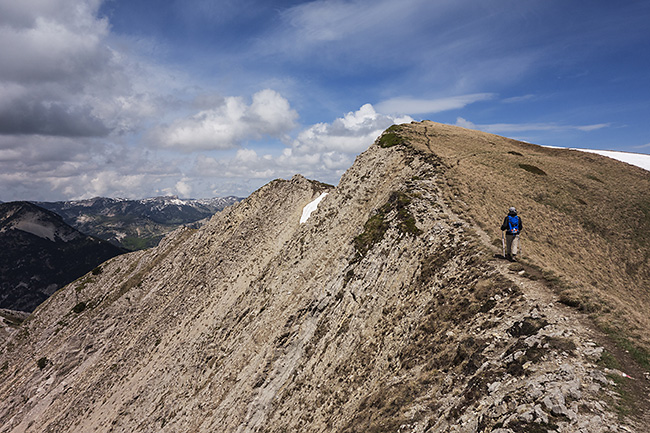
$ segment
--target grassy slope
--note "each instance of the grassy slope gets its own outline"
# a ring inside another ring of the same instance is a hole
[[[648,368],[650,345],[650,267],[650,172],[598,155],[576,151],[546,148],[489,134],[431,122],[403,126],[399,134],[419,150],[432,151],[446,163],[447,201],[459,212],[470,218],[490,234],[496,245],[500,245],[500,226],[509,206],[516,206],[524,222],[523,245],[525,260],[542,269],[555,286],[564,302],[589,313],[598,325],[625,345],[641,348],[637,358]]]

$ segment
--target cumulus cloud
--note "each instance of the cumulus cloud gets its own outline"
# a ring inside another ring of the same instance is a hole
[[[365,104],[355,112],[349,112],[341,118],[334,120],[331,124],[325,123],[318,123],[301,132],[292,144],[292,152],[301,154],[308,153],[333,151],[347,153],[357,153],[366,149],[383,130],[395,123],[406,123],[414,120],[408,116],[397,117],[378,113],[371,104]]]
[[[225,97],[219,106],[201,111],[189,117],[176,120],[169,125],[163,125],[156,128],[149,134],[149,140],[153,145],[168,148],[185,151],[227,149],[237,147],[244,141],[260,139],[265,136],[281,138],[296,126],[297,112],[291,108],[289,102],[276,91],[269,89],[265,89],[254,94],[251,103],[247,104],[242,97]]]
[[[192,179],[187,178],[183,178],[175,184],[175,188],[179,196],[184,197],[191,197],[192,187],[189,182]]]
[[[110,43],[111,37],[109,20],[97,16],[101,0],[26,0],[17,2],[0,1],[0,135],[42,135],[66,137],[100,137],[132,131],[142,120],[156,112],[155,87],[160,68],[152,68],[145,62],[141,62],[132,51],[127,55],[116,50]]]
[[[357,154],[367,149],[386,128],[395,123],[405,123],[413,120],[409,117],[395,117],[378,113],[371,104],[364,104],[359,110],[348,113],[330,123],[318,123],[303,130],[279,155],[261,154],[252,149],[240,148],[232,158],[217,158],[205,155],[196,157],[193,174],[198,177],[215,177],[229,179],[247,179],[251,178],[268,180],[280,177],[289,177],[297,173],[329,183],[337,183],[340,177],[352,164]]]
[[[164,187],[172,186],[182,177],[179,169],[180,161],[148,154],[142,150],[134,149],[127,145],[108,144],[99,139],[86,139],[52,136],[0,136],[0,183],[3,189],[2,200],[57,200],[77,198],[87,198],[98,195],[137,198],[151,195]]]
[[[13,100],[9,99],[0,104],[0,134],[15,135],[25,135],[29,134],[74,137],[107,136],[111,129],[100,119],[93,114],[93,108],[87,105],[70,105],[56,101],[44,101],[31,95],[26,98]]]
[[[110,119],[101,119],[95,111],[93,100],[103,98],[106,92],[120,86],[125,80],[116,80],[115,74],[122,74],[113,53],[104,42],[108,34],[108,22],[95,17],[99,2],[93,0],[74,2],[59,0],[46,1],[27,0],[19,2],[2,2],[0,9],[0,50],[2,57],[0,67],[0,134],[31,134],[61,136],[105,136],[110,130]]]

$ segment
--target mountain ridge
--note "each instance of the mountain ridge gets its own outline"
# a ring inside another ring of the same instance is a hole
[[[9,309],[24,311],[32,311],[42,302],[57,290],[96,267],[104,261],[125,251],[100,239],[86,235],[66,224],[59,215],[28,202],[11,202],[0,204],[0,241],[3,247],[0,253],[0,286],[2,290],[0,297],[0,307]]]
[[[164,235],[183,225],[190,224],[199,225],[207,218],[226,207],[242,199],[233,196],[204,199],[180,199],[176,196],[163,196],[136,200],[117,198],[96,197],[91,199],[55,202],[34,202],[38,205],[61,215],[67,223],[81,231],[104,239],[118,246],[132,250],[146,248],[156,245]]]
[[[541,183],[529,167],[556,175],[543,158],[560,161],[535,146],[424,121],[390,128],[357,159],[335,188],[299,177],[269,183],[238,204],[223,210],[200,229],[178,229],[154,248],[117,257],[103,264],[101,275],[89,274],[58,292],[32,314],[2,352],[0,431],[213,431],[240,432],[323,431],[360,432],[526,431],[605,432],[625,428],[641,431],[650,424],[642,400],[624,400],[619,391],[626,386],[620,370],[602,363],[613,355],[601,344],[599,331],[586,325],[591,318],[569,302],[577,287],[561,289],[537,262],[543,259],[554,269],[557,265],[533,211],[538,209],[523,198],[519,207],[531,237],[524,245],[527,261],[513,265],[495,258],[499,218],[517,194],[485,174],[504,165],[520,186]],[[323,193],[328,192],[304,224],[299,223],[304,208]],[[626,278],[644,278],[643,269]],[[497,210],[488,215],[484,201]]]

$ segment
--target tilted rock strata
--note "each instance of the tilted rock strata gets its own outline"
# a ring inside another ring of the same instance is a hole
[[[544,293],[544,289],[491,259],[476,229],[446,208],[438,181],[445,168],[435,156],[403,146],[384,148],[373,145],[360,157],[304,224],[299,223],[303,207],[329,188],[298,176],[270,183],[239,204],[225,210],[199,230],[177,230],[154,249],[118,257],[104,264],[102,274],[86,276],[56,294],[33,314],[2,359],[7,363],[0,381],[0,432],[155,432],[410,431],[414,432],[481,431],[617,431],[619,420],[609,407],[609,380],[595,364],[600,354],[588,331]]]

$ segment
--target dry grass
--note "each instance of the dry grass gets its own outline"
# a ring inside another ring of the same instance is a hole
[[[598,155],[576,151],[546,148],[489,134],[431,122],[421,122],[401,129],[400,134],[415,148],[424,152],[432,152],[441,158],[446,167],[443,180],[447,203],[457,212],[472,220],[496,240],[500,239],[500,226],[509,206],[516,206],[524,223],[522,243],[525,260],[542,270],[566,303],[588,313],[603,330],[638,349],[642,361],[650,352],[650,314],[650,231],[650,172]]]

